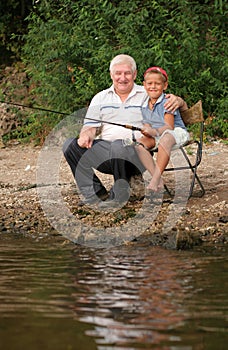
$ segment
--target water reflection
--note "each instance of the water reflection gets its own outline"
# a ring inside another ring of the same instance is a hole
[[[4,239],[0,237],[0,349],[18,350],[28,348],[34,350],[38,349],[115,350],[159,349],[164,350],[223,350],[227,340],[227,251],[210,253],[171,251],[159,247],[141,246],[137,244],[115,247],[111,250],[96,250],[70,244],[66,245],[56,240],[40,242],[25,238]]]
[[[86,275],[83,270],[75,280],[76,290],[82,292],[75,295],[76,300],[74,308],[77,317],[82,321],[96,325],[95,329],[88,333],[98,339],[97,343],[122,345],[131,343],[138,347],[142,344],[158,344],[168,338],[163,331],[178,327],[184,323],[185,308],[182,303],[186,292],[183,287],[185,280],[180,275],[183,265],[175,253],[156,247],[137,247],[132,247],[112,250],[112,255],[108,252],[96,256],[96,261],[92,259],[88,265],[88,270]],[[186,269],[191,269],[191,263],[186,259],[184,263]]]
[[[185,252],[168,251],[158,247],[140,247],[136,245],[132,247],[124,247],[110,251],[95,254],[95,258],[87,260],[87,273],[81,272],[75,281],[76,290],[83,292],[75,295],[76,299],[74,309],[78,318],[82,321],[96,325],[94,330],[86,333],[96,338],[100,349],[107,349],[100,344],[115,344],[109,349],[116,349],[120,346],[133,344],[135,349],[144,348],[150,344],[163,344],[168,349],[179,346],[194,344],[194,349],[201,349],[203,345],[198,344],[198,332],[204,328],[193,325],[192,332],[188,328],[194,318],[198,318],[202,321],[203,306],[207,300],[214,300],[216,309],[220,305],[222,311],[221,318],[224,323],[225,317],[224,305],[227,300],[227,289],[224,290],[224,285],[227,284],[226,268],[221,271],[221,265],[227,264],[227,258],[221,257],[202,257],[201,253],[197,254]],[[220,290],[220,299],[217,303],[214,299],[215,294],[211,291],[218,282],[214,284],[213,279],[217,280],[217,268],[220,272],[220,281],[218,289]],[[213,307],[210,303],[206,303],[205,316],[215,322]],[[206,299],[201,297],[202,290],[207,295]],[[206,285],[210,291],[206,293]],[[211,269],[211,262],[215,269]],[[172,347],[167,346],[171,343]],[[224,337],[220,335],[220,339]]]

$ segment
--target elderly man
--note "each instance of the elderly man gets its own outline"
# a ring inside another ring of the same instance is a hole
[[[84,203],[89,204],[98,203],[107,196],[107,190],[93,170],[96,169],[103,173],[112,174],[114,178],[114,185],[111,192],[111,196],[106,202],[110,206],[128,201],[129,195],[129,188],[128,184],[132,176],[142,173],[145,169],[140,162],[134,147],[126,147],[118,140],[124,140],[132,137],[132,130],[117,125],[109,124],[109,122],[138,127],[142,127],[142,118],[141,109],[146,100],[147,96],[143,86],[135,84],[135,80],[137,75],[137,69],[135,61],[130,55],[120,54],[113,58],[110,64],[110,75],[113,83],[111,87],[98,93],[93,97],[85,117],[84,124],[82,128],[78,139],[74,138],[68,139],[63,146],[63,153],[71,169],[80,191],[85,198]],[[181,98],[168,93],[165,108],[172,111],[178,108],[182,110],[187,109],[187,105]],[[136,131],[134,137],[138,137],[141,131]],[[101,120],[101,122],[93,121],[90,119]],[[99,204],[104,205],[105,201]]]

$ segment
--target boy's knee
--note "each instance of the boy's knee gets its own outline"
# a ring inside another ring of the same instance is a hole
[[[171,133],[167,132],[161,137],[160,142],[160,144],[164,146],[166,145],[169,146],[167,145],[171,145],[175,144],[175,139],[173,135]]]

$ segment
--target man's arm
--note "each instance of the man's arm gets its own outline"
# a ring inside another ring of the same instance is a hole
[[[96,126],[92,126],[89,119],[87,122],[91,125],[88,125],[84,124],[80,132],[80,134],[78,140],[78,145],[83,148],[91,148],[94,140],[96,136],[100,133],[101,129],[101,127],[100,123],[94,125]],[[90,117],[90,118],[99,120],[100,118],[100,104],[101,106],[100,99],[100,92],[93,97],[91,101],[88,109],[85,116],[84,123],[86,120],[86,117]]]
[[[180,97],[172,94],[166,94],[166,98],[167,100],[164,105],[165,109],[169,110],[171,112],[175,112],[175,110],[179,108],[180,110],[180,112],[182,112],[188,109],[187,103]]]

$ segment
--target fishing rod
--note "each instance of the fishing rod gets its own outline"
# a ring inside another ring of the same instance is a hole
[[[17,106],[36,110],[44,111],[57,114],[65,115],[69,115],[69,113],[56,111],[54,110],[46,109],[41,107],[37,107],[25,105],[13,102],[10,102],[2,101],[0,99],[0,103],[4,103],[5,104]]]
[[[131,125],[118,123],[107,121],[97,119],[86,117],[85,116],[85,120],[89,120],[101,123],[105,123],[117,126],[120,126],[125,128],[130,129],[134,131],[139,131],[143,130],[139,127],[138,127]]]
[[[65,115],[69,115],[69,113],[56,111],[54,110],[47,109],[40,107],[35,107],[21,104],[13,102],[9,102],[1,101],[0,99],[0,103],[3,103],[16,106],[20,106],[20,107],[32,109],[37,110],[44,111],[57,114]],[[85,116],[85,119],[88,120],[94,121],[96,122],[109,124],[122,127],[133,130],[134,131],[139,131],[143,130],[139,127],[138,127],[131,125],[118,123],[102,120],[91,118]]]

